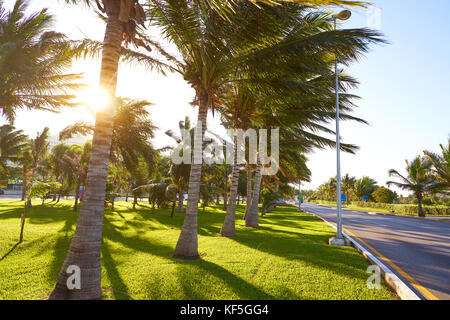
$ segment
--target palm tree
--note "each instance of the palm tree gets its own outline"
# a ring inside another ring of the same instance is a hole
[[[418,211],[419,217],[426,217],[422,207],[422,203],[424,195],[432,192],[435,184],[435,179],[430,174],[432,163],[428,158],[417,156],[412,162],[406,161],[408,174],[406,178],[397,171],[393,169],[389,170],[389,176],[399,178],[402,182],[388,181],[387,184],[389,187],[393,185],[403,190],[407,190],[413,192],[418,202]]]
[[[78,4],[97,5],[98,9],[106,15],[106,28],[102,48],[102,57],[99,86],[110,98],[109,106],[96,113],[96,122],[93,139],[90,163],[87,175],[84,197],[84,204],[80,211],[76,230],[65,260],[60,272],[56,286],[49,299],[96,299],[101,297],[101,274],[100,251],[106,182],[113,130],[115,99],[119,61],[121,54],[123,42],[146,46],[140,39],[136,38],[136,26],[145,24],[145,14],[137,1],[104,0],[99,1],[85,0],[66,0],[67,3]],[[71,265],[78,265],[81,271],[82,287],[78,290],[68,290],[66,283],[67,279],[67,268]]]
[[[75,200],[74,204],[73,211],[76,212],[78,208],[78,202],[80,198],[80,188],[85,185],[89,163],[92,146],[91,142],[89,141],[83,145],[85,146],[74,145],[70,146],[66,152],[61,160],[61,165],[63,173],[67,180],[71,185],[74,189]]]
[[[343,176],[341,181],[342,185],[342,190],[344,193],[346,197],[346,204],[348,207],[350,195],[354,188],[356,182],[356,178],[355,177],[351,177],[348,173]]]
[[[41,133],[37,133],[36,138],[29,141],[29,148],[24,151],[23,158],[22,158],[24,170],[23,185],[23,200],[25,201],[24,210],[21,216],[21,226],[19,242],[23,242],[23,233],[26,220],[26,209],[31,207],[31,199],[32,197],[30,193],[31,188],[36,178],[36,172],[38,168],[39,163],[46,155],[48,148],[48,136],[49,128],[45,127]]]
[[[372,193],[377,189],[377,182],[373,179],[369,177],[365,176],[355,182],[354,187],[354,192],[356,196],[359,200],[363,200],[364,196],[366,196],[370,198]]]
[[[171,177],[172,183],[177,189],[178,200],[177,213],[184,213],[183,205],[184,197],[184,193],[188,186],[189,176],[191,168],[191,164],[183,163],[178,164],[171,162],[170,169],[169,173]],[[171,149],[175,152],[179,152],[179,156],[183,158],[183,153],[189,150],[193,150],[193,141],[190,141],[190,145],[184,145],[188,142],[184,138],[187,133],[192,136],[194,132],[194,128],[191,128],[190,121],[189,117],[185,117],[185,121],[180,121],[179,124],[180,135],[176,135],[175,133],[170,130],[166,131],[165,134],[175,140],[177,147],[174,151],[174,147],[165,147],[165,149]]]
[[[432,166],[431,171],[436,180],[436,184],[433,188],[435,193],[439,193],[450,194],[450,138],[447,146],[440,145],[441,150],[443,154],[438,154],[428,151],[424,151],[425,155],[429,158],[432,163],[433,167]]]
[[[48,143],[49,133],[49,128],[45,127],[41,133],[37,133],[36,139],[31,139],[30,142],[31,166],[31,179],[29,183],[32,184],[36,177],[39,164],[46,156],[48,151],[49,141]],[[31,198],[28,198],[27,206],[31,208]]]
[[[262,20],[242,18],[253,9],[253,14],[258,15],[258,8],[247,2],[239,2],[227,18],[234,23],[224,23],[223,16],[217,14],[201,1],[188,1],[184,0],[170,1],[152,1],[149,7],[149,14],[154,17],[155,24],[163,30],[165,36],[176,45],[183,61],[173,58],[175,68],[196,91],[195,104],[199,106],[198,123],[203,125],[196,136],[194,153],[200,156],[208,109],[214,109],[221,104],[219,96],[224,84],[231,81],[237,70],[246,73],[254,68],[264,71],[275,61],[280,70],[286,70],[286,60],[275,58],[287,53],[293,60],[302,61],[303,70],[311,62],[316,62],[313,56],[322,51],[327,52],[329,61],[331,49],[346,61],[354,59],[368,48],[369,43],[380,41],[378,33],[367,30],[331,31],[331,24],[327,23],[330,31],[321,33],[321,37],[312,36],[307,32],[299,36],[299,27],[309,27],[301,19],[305,15],[290,20],[291,25],[295,19],[298,27],[282,30],[286,23],[272,23],[278,20],[283,21],[283,8],[278,7],[262,12],[261,19],[269,11],[273,19],[263,20],[265,24],[257,23]],[[198,258],[197,231],[197,218],[201,171],[201,164],[193,164],[191,168],[186,218],[173,256],[181,258]],[[305,7],[297,6],[297,12],[305,11]],[[315,26],[316,30],[323,30],[323,24]],[[280,40],[278,36],[289,34]],[[318,62],[324,57],[320,55]]]
[[[33,109],[54,111],[62,107],[75,105],[70,101],[73,97],[69,91],[82,87],[77,82],[81,76],[74,74],[64,74],[63,71],[70,67],[72,58],[76,55],[74,51],[68,49],[74,46],[63,34],[49,30],[55,21],[54,17],[44,9],[29,16],[24,15],[29,3],[24,0],[16,0],[11,12],[7,12],[0,1],[0,44],[2,48],[0,54],[0,112],[10,123],[14,121],[17,110],[22,109]]]
[[[4,125],[0,127],[0,170],[8,174],[8,168],[10,164],[19,161],[20,155],[22,154],[28,143],[26,134],[25,136],[22,130],[17,130],[11,125]]]
[[[53,200],[59,202],[63,188],[64,176],[64,162],[63,160],[66,154],[69,152],[70,148],[67,144],[60,143],[53,147],[49,156],[49,160],[51,167],[51,171],[55,179],[55,181],[61,183],[61,187],[58,191],[58,196],[55,192]]]

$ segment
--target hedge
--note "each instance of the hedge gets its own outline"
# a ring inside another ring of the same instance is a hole
[[[352,201],[351,205],[364,208],[375,208],[384,209],[396,214],[404,214],[413,215],[418,214],[418,205],[410,204],[392,204],[371,202],[359,201]],[[423,205],[423,210],[426,215],[432,215],[436,216],[443,215],[450,215],[450,206],[446,206],[438,205],[433,206]],[[311,201],[320,204],[331,205],[336,202],[317,200]]]
[[[358,201],[356,202],[352,202],[352,205],[355,205],[359,207],[375,208],[379,208],[388,210],[393,213],[400,214],[418,214],[418,205],[412,205],[392,204],[382,203],[368,202]],[[423,205],[423,210],[426,215],[450,215],[450,206],[427,206]]]

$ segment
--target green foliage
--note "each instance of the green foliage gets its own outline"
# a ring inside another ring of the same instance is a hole
[[[400,214],[406,214],[410,215],[417,214],[418,210],[418,205],[401,205],[384,203],[380,203],[360,201],[351,203],[359,207],[368,208],[379,208],[388,210],[393,213]],[[450,206],[429,206],[425,205],[423,208],[425,214],[430,215],[437,215],[435,216],[444,215],[450,215]]]
[[[217,236],[223,223],[224,212],[217,206],[207,207],[205,214],[199,214],[199,240],[202,244],[202,259],[188,262],[171,258],[184,218],[182,214],[170,218],[170,209],[155,210],[155,214],[148,214],[149,206],[143,202],[134,210],[129,202],[117,201],[115,210],[105,209],[101,251],[103,299],[165,300],[186,299],[246,300],[273,299],[370,299],[395,299],[395,295],[383,284],[381,290],[369,290],[366,285],[368,264],[362,256],[352,248],[333,248],[328,245],[328,240],[336,231],[320,220],[305,213],[298,213],[296,208],[281,207],[261,218],[259,230],[244,227],[241,222],[236,224],[238,237],[231,239]],[[0,273],[6,281],[0,281],[0,299],[41,299],[49,294],[65,257],[77,222],[78,214],[71,211],[71,202],[64,200],[58,204],[41,207],[35,206],[27,221],[27,242],[12,249],[17,240],[18,222],[23,203],[16,200],[0,200],[0,258],[4,257],[0,264]],[[241,221],[245,206],[238,206],[236,221]],[[329,290],[332,282],[334,290]],[[33,256],[33,264],[29,263]]]
[[[434,194],[438,193],[450,195],[450,138],[447,146],[441,145],[440,146],[442,154],[437,154],[432,152],[426,151],[424,153],[432,163],[433,166],[430,170],[431,175],[435,178],[435,182],[432,188]]]
[[[58,182],[40,182],[40,181],[32,184],[31,188],[29,190],[28,196],[29,198],[38,197],[42,199],[42,203],[44,203],[44,201],[47,195],[51,192],[56,192],[60,187],[61,189],[61,184]]]
[[[28,1],[17,0],[11,12],[7,12],[2,1],[0,3],[0,85],[0,112],[8,121],[13,122],[17,111],[21,109],[33,109],[53,111],[60,108],[75,105],[71,100],[74,96],[69,94],[69,91],[82,87],[76,82],[82,77],[74,74],[63,74],[70,67],[74,53],[70,50],[71,44],[64,34],[50,30],[55,21],[54,16],[48,13],[46,8],[27,16]]]
[[[369,199],[373,199],[372,194],[377,188],[377,182],[373,179],[369,177],[365,176],[355,182],[354,188],[354,192],[356,196],[359,200],[363,200],[364,195],[369,197]]]
[[[381,203],[393,203],[393,201],[397,199],[397,194],[391,190],[387,188],[383,187],[379,187],[381,188],[377,188],[372,194],[373,199],[374,198],[376,202]]]
[[[11,169],[7,162],[18,162],[21,155],[28,145],[27,136],[23,134],[23,130],[17,130],[11,125],[4,125],[0,127],[0,177],[5,177]]]

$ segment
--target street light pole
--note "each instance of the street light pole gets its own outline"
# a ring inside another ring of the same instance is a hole
[[[343,237],[342,230],[342,219],[341,196],[341,181],[340,146],[340,134],[339,121],[340,115],[339,88],[338,65],[338,59],[336,53],[335,62],[335,82],[336,104],[336,139],[337,161],[337,233],[336,237],[330,239],[329,243],[332,245],[342,246],[349,245],[348,240]],[[351,17],[351,13],[349,10],[345,10],[333,16],[334,22],[334,27],[337,31],[337,20],[347,20]]]

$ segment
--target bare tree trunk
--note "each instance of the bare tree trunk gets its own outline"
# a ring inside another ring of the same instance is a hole
[[[138,196],[134,195],[133,204],[133,208],[132,206],[133,210],[136,208],[137,201],[137,197]]]
[[[127,191],[126,196],[126,197],[125,201],[128,202],[128,198],[129,194]]]
[[[178,200],[177,213],[183,213],[184,211],[183,205],[184,199],[184,195],[183,190],[179,190],[178,195]]]
[[[83,204],[78,219],[76,230],[55,287],[49,299],[97,299],[102,296],[101,283],[101,271],[100,250],[102,235],[103,218],[107,172],[110,153],[113,124],[113,100],[108,107],[98,112],[96,116],[96,124],[93,139],[92,149],[83,199]],[[116,91],[118,65],[123,37],[122,26],[118,18],[119,12],[119,1],[107,1],[105,8],[108,19],[106,25],[105,37],[103,43],[100,79],[100,87],[108,93],[112,101]],[[67,282],[69,276],[68,267],[74,265],[80,269],[81,289],[68,289]]]
[[[254,228],[258,227],[258,206],[260,190],[262,176],[261,175],[261,167],[258,163],[257,165],[255,175],[254,189],[253,190],[251,205],[249,210],[246,216],[245,225],[247,227],[254,227]]]
[[[237,162],[237,139],[235,139],[234,150],[234,159],[232,175],[232,180],[230,190],[230,197],[229,202],[227,206],[225,219],[222,227],[220,233],[222,236],[229,237],[235,237],[235,223],[236,201],[237,193],[238,189],[239,179],[240,166]]]
[[[250,165],[250,163],[247,163],[247,189],[246,206],[245,213],[243,217],[243,219],[246,219],[246,216],[249,210],[251,205],[252,193],[252,173]]]
[[[204,101],[200,103],[197,123],[201,123],[201,130],[196,130],[194,141],[194,162],[191,167],[189,182],[187,207],[183,226],[173,255],[175,258],[186,259],[198,259],[198,226],[197,222],[198,216],[198,208],[200,189],[200,184],[202,169],[203,138],[206,127],[207,114],[208,108],[207,104]]]
[[[220,205],[220,197],[218,193],[216,196],[216,205]]]

